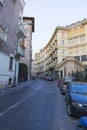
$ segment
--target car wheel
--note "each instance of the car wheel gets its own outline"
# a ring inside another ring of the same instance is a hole
[[[67,103],[66,108],[67,114],[70,116],[72,116],[72,112],[71,107],[69,103]]]

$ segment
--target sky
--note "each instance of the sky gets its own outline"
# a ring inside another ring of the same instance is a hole
[[[87,20],[87,0],[25,0],[24,14],[23,14],[24,16],[33,17],[35,18],[35,31],[32,36],[32,45],[33,55],[37,52],[39,52],[49,41],[54,31],[57,26],[64,26],[69,25],[78,21],[82,21],[85,17]]]

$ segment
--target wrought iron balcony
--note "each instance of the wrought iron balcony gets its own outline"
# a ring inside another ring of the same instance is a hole
[[[18,37],[25,38],[27,37],[26,34],[25,28],[24,27],[21,21],[18,25],[18,27],[16,31]]]
[[[26,0],[19,0],[21,4],[23,7],[24,9],[25,1]]]
[[[15,53],[15,57],[25,57],[25,49],[24,49],[20,46],[18,46],[18,48],[16,52]]]
[[[2,42],[6,42],[7,34],[7,33],[6,29],[0,26],[0,41]]]

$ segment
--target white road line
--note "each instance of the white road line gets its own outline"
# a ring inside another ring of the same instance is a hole
[[[8,112],[16,107],[27,99],[32,96],[35,92],[39,90],[40,88],[37,89],[36,87],[35,91],[34,91],[29,95],[24,98],[15,104],[11,106],[7,109],[4,111],[0,113],[0,117],[1,117]]]
[[[37,90],[43,87],[39,85],[36,89]]]

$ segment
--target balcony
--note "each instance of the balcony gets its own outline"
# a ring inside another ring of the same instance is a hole
[[[25,49],[24,49],[20,46],[18,46],[18,49],[16,53],[15,52],[15,57],[25,57]]]
[[[0,28],[0,41],[2,42],[6,42],[7,33],[5,28],[1,27]]]
[[[57,54],[53,54],[53,58],[54,60],[57,56]]]
[[[21,4],[23,7],[24,9],[25,1],[26,0],[19,0]]]
[[[26,32],[24,27],[22,23],[21,22],[18,26],[17,30],[16,31],[18,37],[21,38],[26,38],[27,36],[26,37]]]
[[[0,0],[0,3],[3,7],[3,0]]]

